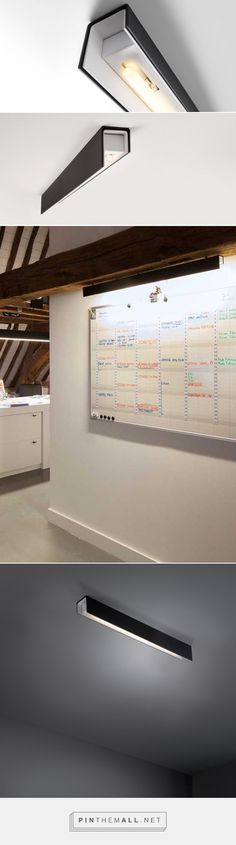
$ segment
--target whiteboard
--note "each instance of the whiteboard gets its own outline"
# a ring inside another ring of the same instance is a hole
[[[90,309],[90,355],[91,417],[107,424],[124,423],[230,439],[235,439],[236,433],[236,286],[202,290],[197,294],[172,295],[167,303],[160,301],[152,304],[147,298],[144,302],[132,305],[108,305]]]

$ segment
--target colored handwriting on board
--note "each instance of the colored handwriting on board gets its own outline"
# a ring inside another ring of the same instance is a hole
[[[93,418],[107,418],[107,408],[112,420],[135,423],[141,420],[143,425],[150,424],[155,427],[166,427],[194,431],[194,425],[198,433],[213,434],[217,428],[221,436],[231,436],[234,429],[236,434],[236,292],[235,288],[235,307],[216,307],[187,310],[183,299],[182,315],[163,319],[163,311],[159,314],[158,309],[150,304],[148,312],[129,314],[127,309],[119,307],[117,319],[115,307],[96,309],[96,319],[91,319],[91,411]],[[180,311],[180,299],[177,306]]]

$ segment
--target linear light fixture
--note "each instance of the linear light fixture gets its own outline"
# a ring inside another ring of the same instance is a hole
[[[172,656],[180,659],[184,658],[188,660],[192,660],[192,649],[190,645],[151,627],[96,600],[85,595],[82,599],[77,602],[76,607],[77,613],[114,630],[124,635],[144,643],[151,647],[164,652]]]
[[[42,195],[41,202],[41,213],[43,213],[56,203],[64,199],[70,194],[76,191],[85,184],[114,164],[130,152],[130,129],[121,127],[107,127],[103,126],[98,131]]]
[[[113,279],[108,282],[89,285],[83,288],[83,296],[86,297],[110,292],[140,285],[147,284],[200,273],[220,269],[224,259],[218,256],[211,257],[180,263],[159,269],[136,274],[121,278]]]
[[[35,332],[29,332],[18,330],[0,330],[0,339],[12,340],[16,340],[28,342],[33,342],[48,343],[50,342],[49,335],[45,333],[43,335],[39,333]]]
[[[79,68],[86,74],[116,102],[126,111],[137,112],[143,111],[150,112],[170,112],[199,111],[160,52],[129,6],[125,4],[114,11],[97,19],[90,23],[87,29],[79,64]]]

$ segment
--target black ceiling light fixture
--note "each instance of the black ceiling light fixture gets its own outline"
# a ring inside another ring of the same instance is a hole
[[[49,334],[47,333],[42,334],[36,331],[32,332],[25,331],[21,330],[13,330],[5,329],[7,330],[0,329],[0,339],[23,341],[28,342],[32,342],[49,343],[50,341]],[[21,323],[26,321],[22,318]]]
[[[129,6],[125,4],[114,11],[97,19],[90,23],[87,29],[79,64],[79,68],[85,73],[117,103],[126,111],[137,112],[143,111],[150,112],[181,112],[185,111],[196,112],[197,108],[164,58],[161,53]]]
[[[154,270],[143,272],[133,274],[129,276],[112,279],[108,282],[93,283],[83,287],[83,297],[98,295],[141,285],[163,281],[167,281],[171,279],[212,271],[220,269],[224,262],[223,256],[211,256],[172,265]]]
[[[128,154],[131,148],[130,139],[130,129],[121,127],[111,127],[103,126],[97,132],[77,155],[48,188],[43,194],[41,198],[41,213],[43,213],[52,206],[76,191],[85,184],[120,160]]]
[[[151,627],[98,601],[88,596],[85,596],[77,602],[76,607],[77,613],[99,623],[135,640],[142,642],[151,647],[166,653],[174,657],[181,659],[186,659],[192,661],[192,649],[190,645],[178,639]]]

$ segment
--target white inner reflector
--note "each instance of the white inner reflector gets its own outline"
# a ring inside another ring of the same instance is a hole
[[[104,152],[104,168],[108,167],[112,164],[120,159],[128,153],[129,149],[128,136],[128,132],[125,130],[120,131],[114,130],[104,130],[103,140]]]

